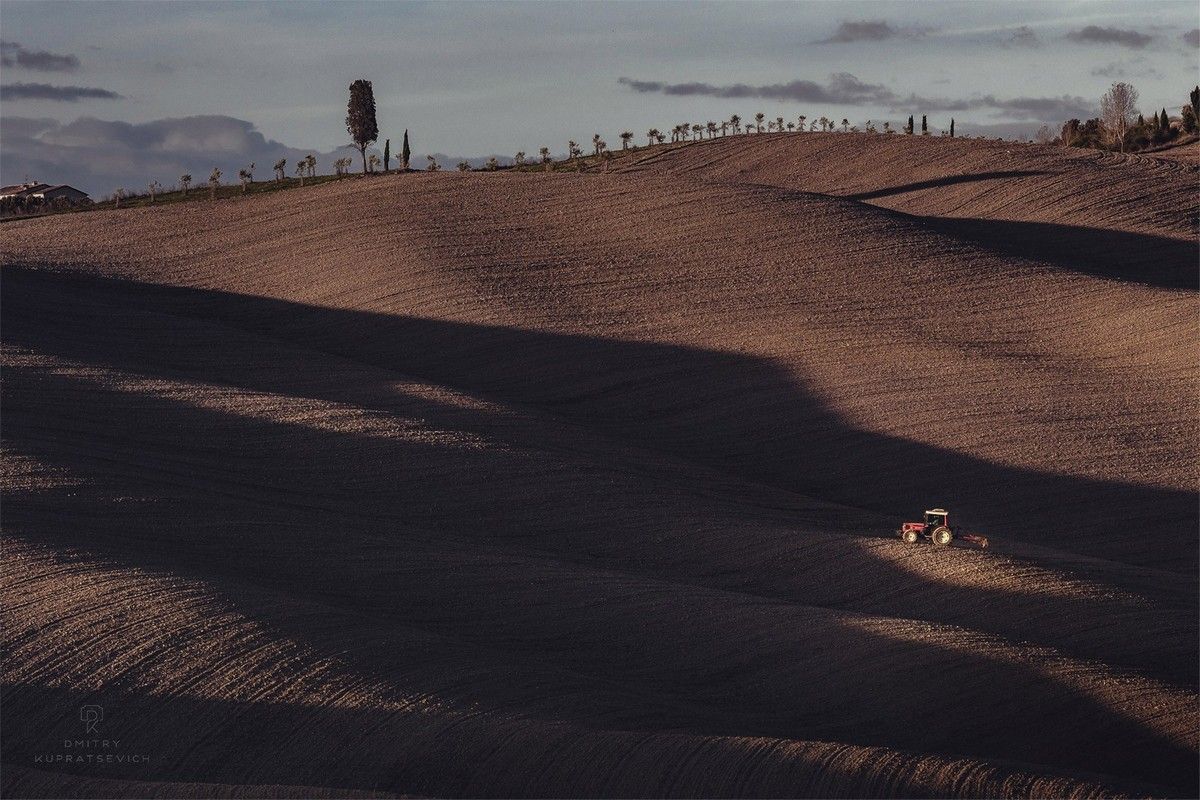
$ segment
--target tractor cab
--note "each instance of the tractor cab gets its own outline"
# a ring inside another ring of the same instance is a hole
[[[931,530],[943,526],[947,526],[948,512],[944,509],[937,508],[924,511],[924,524],[927,530]]]

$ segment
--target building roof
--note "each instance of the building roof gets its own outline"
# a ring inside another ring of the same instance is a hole
[[[18,195],[51,188],[50,185],[42,183],[25,183],[0,187],[0,194],[5,195]]]
[[[36,197],[57,191],[64,191],[73,192],[86,197],[88,193],[66,184],[52,185],[41,183],[27,183],[0,187],[0,196],[11,197],[31,196]]]
[[[83,194],[87,193],[69,185],[63,184],[51,186],[45,185],[42,187],[31,190],[31,194],[42,194],[57,190],[65,189]]]

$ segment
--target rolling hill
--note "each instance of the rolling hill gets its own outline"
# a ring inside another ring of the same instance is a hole
[[[1188,796],[1197,793],[1197,226],[1195,166],[1166,160],[982,141],[811,134],[746,136],[627,153],[607,172],[384,175],[231,200],[40,218],[0,225],[4,421],[3,753],[5,796],[370,796]],[[893,530],[935,504],[992,541],[989,550],[903,545]],[[95,733],[141,761],[67,762],[87,704],[104,709]]]

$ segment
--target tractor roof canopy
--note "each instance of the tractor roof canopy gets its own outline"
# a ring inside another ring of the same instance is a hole
[[[935,508],[935,509],[927,510],[923,513],[929,514],[945,515],[949,514],[945,509]]]

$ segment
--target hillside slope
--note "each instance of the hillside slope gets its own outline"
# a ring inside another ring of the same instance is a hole
[[[990,143],[845,136],[751,136],[635,155],[613,174],[432,174],[353,180],[254,198],[23,221],[1,227],[4,368],[4,758],[13,791],[67,793],[77,773],[112,781],[134,794],[184,794],[213,783],[266,795],[284,786],[434,795],[795,796],[1017,796],[1186,795],[1197,790],[1196,393],[1195,174],[1136,159],[1105,164],[1042,148],[1020,148],[1009,164]],[[152,760],[103,768],[35,761],[75,729],[80,704],[103,705],[106,725]],[[989,551],[905,546],[890,536],[897,522],[936,504],[993,540]],[[1079,247],[1103,234],[1106,261]]]

